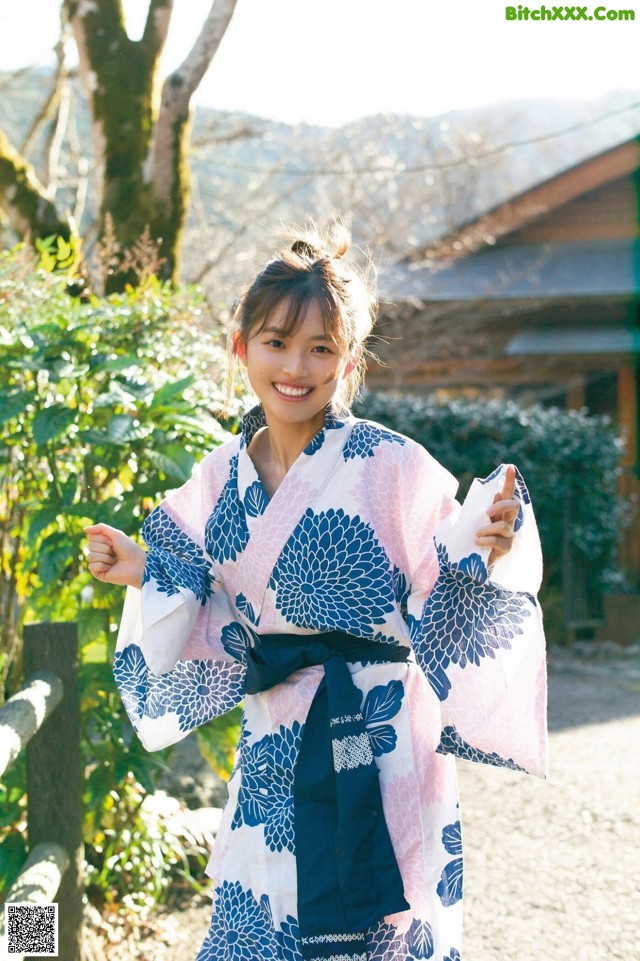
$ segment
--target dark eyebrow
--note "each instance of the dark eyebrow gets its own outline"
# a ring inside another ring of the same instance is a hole
[[[285,337],[290,335],[284,330],[280,328],[267,326],[262,329],[262,333],[273,334],[281,337]],[[321,335],[316,335],[309,339],[313,340],[329,342],[334,342],[332,337],[326,333]]]

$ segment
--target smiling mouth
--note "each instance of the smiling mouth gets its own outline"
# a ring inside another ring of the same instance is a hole
[[[301,398],[306,396],[314,389],[310,387],[292,386],[284,384],[274,383],[273,385],[277,392],[283,396],[295,398]]]

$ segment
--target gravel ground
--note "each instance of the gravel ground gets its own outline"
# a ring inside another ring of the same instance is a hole
[[[459,762],[459,772],[466,861],[464,961],[640,961],[640,775],[640,651],[622,654],[603,650],[594,661],[593,650],[554,656],[550,666],[549,722],[550,726],[550,778],[546,782],[507,771]],[[208,929],[210,906],[202,899],[177,913],[159,914],[147,936],[108,955],[116,961],[193,961]]]

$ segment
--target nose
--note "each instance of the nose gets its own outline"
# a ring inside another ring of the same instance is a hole
[[[304,375],[306,372],[305,354],[303,350],[299,350],[289,349],[283,358],[283,372],[290,376],[297,375]]]

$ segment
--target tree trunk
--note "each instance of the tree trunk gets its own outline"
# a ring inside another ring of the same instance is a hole
[[[175,280],[178,274],[180,249],[188,208],[190,189],[187,158],[190,130],[190,101],[219,46],[233,15],[237,0],[214,0],[197,40],[185,60],[166,80],[163,86],[161,104],[150,147],[149,172],[155,215],[153,225],[156,237],[163,237],[162,256],[166,259],[165,274]]]
[[[188,175],[186,155],[188,143],[190,101],[220,43],[235,7],[236,0],[215,0],[187,60],[164,82],[159,113],[158,67],[173,7],[173,0],[151,0],[144,32],[140,41],[131,41],[126,34],[121,0],[102,0],[99,4],[86,0],[66,0],[65,8],[78,46],[81,76],[91,104],[101,220],[103,226],[107,214],[111,217],[116,240],[122,250],[131,249],[148,227],[150,237],[161,244],[161,277],[176,282],[178,277],[180,245],[188,206]],[[121,287],[133,277],[121,273],[112,276],[111,287]]]
[[[103,0],[98,4],[81,0],[67,0],[66,9],[78,48],[81,76],[91,107],[98,194],[100,201],[100,219],[103,226],[107,213],[111,217],[116,239],[121,248],[131,248],[153,218],[149,187],[145,180],[144,170],[154,118],[153,103],[159,58],[166,34],[163,24],[163,13],[167,25],[173,0],[157,0],[151,4],[149,15],[152,25],[140,41],[131,41],[126,33],[121,0]],[[120,275],[120,286],[132,278]]]
[[[71,227],[69,221],[59,216],[52,198],[37,178],[33,169],[13,147],[0,131],[0,204],[15,232],[21,237],[30,235],[33,240],[59,234],[67,241],[71,235]]]

